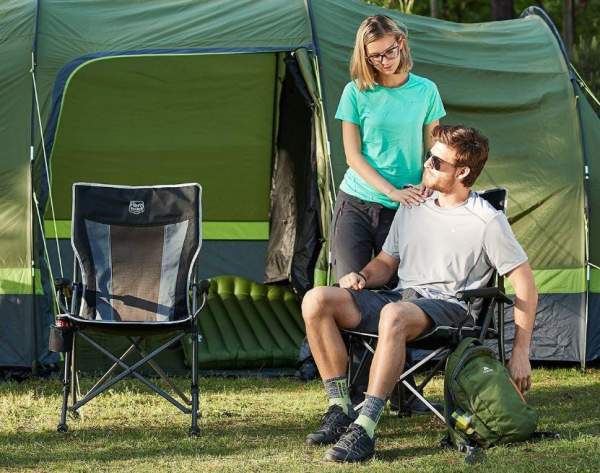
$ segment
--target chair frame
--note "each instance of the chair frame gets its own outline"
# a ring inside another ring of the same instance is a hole
[[[201,433],[198,426],[200,393],[198,382],[198,345],[202,339],[199,329],[198,318],[206,303],[210,283],[206,280],[198,281],[196,268],[199,246],[190,265],[191,278],[187,280],[188,316],[184,319],[172,321],[143,321],[138,322],[124,321],[105,321],[85,319],[79,316],[83,294],[82,269],[79,258],[75,258],[73,268],[74,282],[61,278],[54,281],[61,312],[56,318],[56,328],[65,338],[64,366],[61,413],[57,431],[64,433],[68,431],[67,418],[68,411],[77,419],[79,409],[93,399],[125,378],[134,377],[185,414],[191,415],[191,426],[188,433],[192,436],[197,436]],[[192,377],[189,397],[169,379],[167,375],[153,359],[159,354],[181,340],[187,334],[191,334],[192,354]],[[113,364],[88,391],[85,395],[81,396],[79,377],[77,366],[77,347],[80,338],[111,360]],[[110,333],[116,335],[126,337],[131,345],[118,357],[85,333],[85,331]],[[148,353],[140,346],[140,341],[147,336],[174,332],[178,333],[157,348]],[[137,371],[147,363],[159,377],[164,380],[179,398],[181,402]],[[127,357],[134,352],[140,356],[139,360],[132,364],[126,363]],[[121,373],[113,375],[118,368],[122,369]]]
[[[466,337],[476,337],[482,342],[487,339],[497,339],[499,360],[505,364],[505,338],[504,334],[505,322],[505,305],[513,302],[504,294],[504,278],[494,271],[486,288],[457,292],[457,299],[466,302],[469,317],[472,313],[472,304],[475,299],[483,299],[482,306],[477,318],[478,325],[457,328],[438,326],[407,343],[407,348],[434,350],[401,374],[395,389],[403,400],[398,408],[398,416],[412,415],[410,405],[418,398],[435,416],[445,423],[444,415],[423,396],[423,390],[433,377],[440,370],[455,347]],[[345,329],[341,332],[348,340],[348,386],[350,390],[354,387],[367,362],[374,354],[378,338],[378,334]],[[505,212],[507,200],[507,190],[502,188],[486,190],[479,195],[502,193],[503,197],[494,207]],[[418,385],[414,385],[413,376],[421,368],[430,362],[434,362],[433,368]],[[357,343],[365,349],[355,369],[354,366],[354,351]],[[401,391],[404,386],[411,394],[404,400]],[[496,322],[494,318],[494,311],[498,314]],[[362,403],[356,407],[361,408]]]

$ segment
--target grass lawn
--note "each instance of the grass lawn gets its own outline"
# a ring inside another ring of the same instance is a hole
[[[61,386],[58,380],[42,380],[0,383],[0,471],[7,471],[164,471],[216,471],[220,472],[267,471],[297,472],[314,471],[386,471],[451,472],[455,471],[494,472],[600,472],[600,370],[588,370],[586,374],[574,369],[535,369],[534,386],[528,398],[541,415],[540,430],[554,430],[560,432],[562,440],[547,440],[488,450],[484,463],[469,467],[464,464],[462,453],[437,447],[445,429],[438,420],[430,416],[399,419],[387,411],[381,421],[375,459],[364,465],[331,465],[321,460],[325,449],[304,446],[305,435],[317,425],[326,403],[320,382],[303,383],[292,379],[202,379],[202,437],[188,438],[189,418],[136,382],[129,382],[92,401],[82,409],[82,418],[69,421],[70,430],[66,435],[55,432],[59,416]],[[441,399],[443,381],[439,377],[428,392],[433,398]],[[83,387],[90,387],[92,380],[84,379]],[[188,385],[184,379],[177,381],[183,387]]]

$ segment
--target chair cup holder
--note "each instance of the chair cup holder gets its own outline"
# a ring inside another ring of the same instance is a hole
[[[72,350],[73,334],[73,329],[68,327],[58,327],[53,324],[50,326],[49,343],[49,349],[51,352],[62,353],[70,352]]]

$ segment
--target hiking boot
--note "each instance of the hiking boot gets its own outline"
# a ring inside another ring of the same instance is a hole
[[[365,430],[362,426],[353,423],[342,436],[335,445],[328,450],[325,455],[325,460],[337,462],[361,462],[370,459],[374,453],[375,440],[370,438]]]
[[[341,436],[345,433],[348,427],[353,421],[353,419],[344,413],[341,407],[337,405],[331,405],[323,416],[318,430],[308,435],[305,442],[309,445],[323,445],[332,444],[338,441]]]

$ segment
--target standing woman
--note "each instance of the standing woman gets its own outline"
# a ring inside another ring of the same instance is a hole
[[[340,186],[334,211],[332,247],[333,267],[337,280],[350,272],[358,272],[380,251],[399,203],[408,206],[419,205],[427,195],[427,190],[420,185],[424,144],[428,150],[431,144],[431,132],[446,113],[437,88],[433,82],[410,72],[413,64],[408,43],[406,26],[400,26],[387,16],[377,15],[364,19],[357,32],[350,70],[352,81],[347,84],[342,94],[336,116],[342,123],[343,141],[348,169]]]

